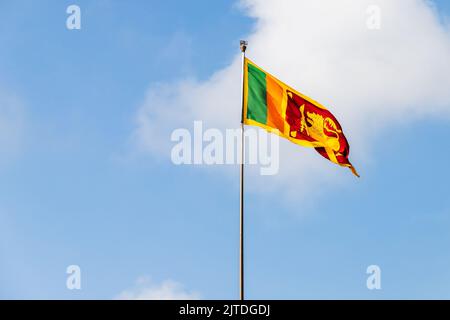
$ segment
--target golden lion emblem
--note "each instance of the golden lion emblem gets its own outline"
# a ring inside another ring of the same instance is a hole
[[[332,119],[328,117],[324,118],[322,115],[312,112],[307,112],[305,117],[305,104],[300,107],[301,116],[302,114],[300,130],[303,134],[304,130],[308,136],[321,143],[322,143],[325,148],[329,148],[336,152],[340,151],[339,133],[343,133],[338,128],[336,124]],[[331,133],[331,136],[326,133]]]

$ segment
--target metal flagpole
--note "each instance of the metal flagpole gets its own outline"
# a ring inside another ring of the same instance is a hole
[[[244,126],[244,77],[245,57],[245,53],[247,48],[248,42],[241,39],[240,43],[240,47],[242,55],[242,91],[241,95],[242,101],[241,129],[241,152],[240,175],[240,300],[244,300],[244,171],[245,151]]]

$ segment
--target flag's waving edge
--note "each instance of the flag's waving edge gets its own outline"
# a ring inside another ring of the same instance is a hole
[[[268,73],[246,58],[244,64],[244,108],[243,113],[244,124],[257,126],[265,129],[302,146],[315,148],[323,157],[341,166],[349,167],[354,174],[360,177],[348,159],[349,153],[349,144],[337,119],[324,106],[290,87]]]

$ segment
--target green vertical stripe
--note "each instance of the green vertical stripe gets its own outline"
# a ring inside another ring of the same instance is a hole
[[[266,74],[254,66],[248,63],[248,89],[247,118],[258,122],[266,125],[267,119],[267,104],[266,81]]]

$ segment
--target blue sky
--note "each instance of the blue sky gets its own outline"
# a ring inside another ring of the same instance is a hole
[[[174,166],[169,159],[134,153],[132,141],[136,112],[145,99],[149,86],[185,78],[207,79],[217,70],[227,67],[236,55],[238,41],[255,30],[255,21],[231,1],[87,1],[76,1],[82,11],[82,29],[69,31],[65,26],[69,1],[4,1],[0,1],[0,96],[15,97],[20,103],[20,133],[14,146],[3,146],[0,167],[0,298],[109,299],[134,286],[137,279],[146,275],[156,285],[170,279],[208,299],[234,299],[238,297],[238,174],[227,180],[215,167],[210,170],[188,166]],[[361,298],[366,299],[417,298],[450,298],[450,254],[447,249],[450,242],[449,158],[448,139],[450,132],[447,116],[420,119],[390,127],[374,138],[370,162],[360,164],[362,179],[356,180],[345,171],[345,185],[317,193],[305,206],[301,201],[285,204],[282,189],[269,194],[248,192],[246,203],[247,297],[256,299]],[[366,289],[366,267],[374,263],[382,268],[382,291]],[[66,266],[78,264],[82,271],[82,290],[67,290],[66,285]],[[446,1],[435,1],[441,17],[450,15],[450,6]],[[272,177],[256,177],[258,184],[270,184]]]

